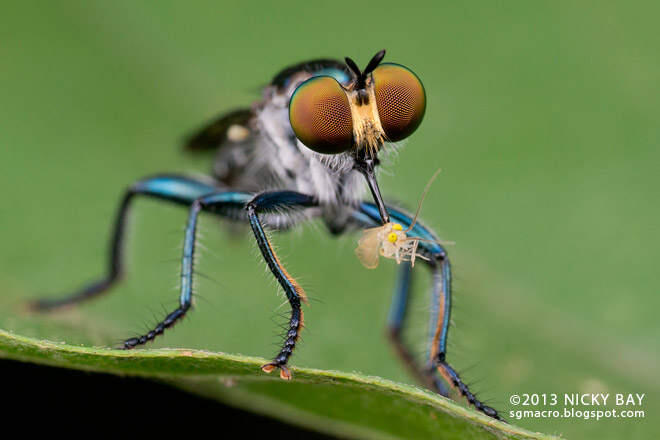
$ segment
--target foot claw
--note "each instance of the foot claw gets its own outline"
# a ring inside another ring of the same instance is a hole
[[[268,364],[266,364],[261,367],[262,371],[263,371],[266,373],[270,373],[277,368],[277,365],[270,363]]]
[[[292,376],[289,370],[286,366],[281,366],[280,369],[280,378],[284,380],[291,380]]]
[[[270,373],[279,367],[280,371],[280,378],[284,380],[291,380],[292,375],[289,369],[284,365],[279,365],[275,363],[269,363],[262,366],[261,369],[266,373]]]

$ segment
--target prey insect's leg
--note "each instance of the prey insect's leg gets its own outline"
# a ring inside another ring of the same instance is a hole
[[[252,197],[249,193],[225,191],[205,195],[194,200],[190,206],[188,219],[185,231],[182,260],[179,306],[147,333],[143,335],[125,340],[122,348],[130,349],[148,342],[152,340],[185,316],[192,304],[194,265],[197,227],[199,214],[202,210],[212,212],[216,214],[232,217],[244,216],[243,211],[244,206]]]
[[[278,212],[297,208],[312,207],[318,205],[313,197],[292,191],[263,192],[253,198],[246,206],[250,224],[261,252],[269,268],[284,290],[291,307],[291,314],[284,343],[280,351],[271,362],[262,367],[263,371],[270,373],[276,368],[280,368],[280,377],[287,380],[292,377],[287,367],[287,363],[296,345],[303,323],[303,313],[301,307],[301,301],[306,301],[306,296],[304,290],[286,270],[279,260],[265,232],[259,217],[259,213]]]
[[[493,418],[501,419],[496,410],[484,404],[471,392],[455,370],[446,360],[446,349],[451,307],[451,269],[447,254],[443,247],[439,244],[436,235],[418,222],[409,231],[408,236],[420,238],[419,251],[429,260],[423,260],[430,268],[433,279],[433,284],[429,352],[429,367],[428,374],[438,373],[447,383],[451,387],[468,400],[476,409]],[[381,217],[377,206],[371,203],[363,202],[356,210],[353,217],[358,223],[365,227],[373,227],[382,225]],[[397,209],[387,207],[392,222],[401,224],[403,228],[408,228],[413,220],[409,215]],[[433,380],[437,392],[444,393],[437,380]]]
[[[129,214],[129,206],[137,195],[160,199],[179,204],[189,205],[197,198],[205,194],[218,190],[210,185],[184,176],[168,175],[160,175],[138,181],[125,192],[115,219],[114,228],[111,239],[108,269],[106,275],[100,279],[85,286],[71,295],[59,298],[46,298],[33,301],[29,305],[35,311],[46,311],[78,303],[95,297],[107,291],[121,278],[123,270],[123,250],[126,225]]]

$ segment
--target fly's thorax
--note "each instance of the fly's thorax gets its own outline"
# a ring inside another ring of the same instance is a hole
[[[352,155],[348,153],[336,155],[324,155],[313,152],[301,146],[301,152],[308,160],[308,171],[301,174],[299,182],[299,190],[305,190],[315,195],[321,205],[329,206],[333,210],[341,206],[355,207],[364,197],[366,190],[364,179],[354,166],[355,161]]]

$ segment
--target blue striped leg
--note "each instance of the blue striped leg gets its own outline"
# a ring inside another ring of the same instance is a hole
[[[438,378],[435,374],[430,373],[428,369],[421,366],[416,361],[412,352],[403,339],[403,331],[407,316],[409,297],[412,288],[414,276],[410,262],[403,262],[400,267],[398,278],[391,304],[388,318],[387,329],[387,335],[397,354],[416,380],[427,387],[434,390],[447,397],[449,393],[447,388],[443,381]],[[433,287],[440,286],[436,282]]]
[[[446,349],[451,307],[451,267],[446,251],[441,245],[437,243],[438,239],[432,231],[417,222],[407,236],[416,237],[429,241],[420,241],[418,251],[429,259],[424,261],[430,269],[433,281],[431,316],[429,342],[429,366],[426,370],[418,366],[413,367],[417,377],[425,384],[442,394],[447,394],[446,386],[435,376],[436,372],[456,391],[478,410],[495,419],[501,419],[496,410],[484,404],[471,392],[455,370],[446,361]],[[395,343],[404,347],[406,354],[404,358],[409,365],[415,365],[412,357],[401,341],[400,334],[405,316],[411,275],[403,271],[403,278],[395,296],[390,314],[390,334],[396,333]],[[353,217],[362,227],[374,227],[383,225],[378,208],[373,203],[363,202],[354,213]],[[387,207],[392,222],[401,224],[404,229],[408,228],[412,221],[411,216],[395,208]]]
[[[311,196],[291,191],[264,192],[254,197],[246,206],[250,225],[253,231],[260,250],[269,268],[284,290],[291,307],[291,315],[289,321],[288,328],[282,348],[271,362],[261,367],[263,371],[269,373],[276,369],[280,369],[280,378],[287,380],[291,380],[291,373],[287,367],[287,363],[293,352],[303,325],[303,313],[301,307],[301,301],[307,303],[307,299],[304,291],[294,278],[288,273],[279,260],[265,232],[259,217],[259,213],[281,213],[289,210],[317,206],[317,202]]]
[[[185,316],[192,304],[194,273],[194,262],[196,246],[196,237],[198,218],[201,211],[207,211],[230,218],[245,217],[244,210],[245,205],[252,197],[251,193],[228,191],[217,191],[197,198],[190,203],[189,214],[185,231],[181,269],[179,306],[169,314],[151,330],[143,335],[125,340],[122,347],[128,350],[152,340]]]
[[[35,300],[29,304],[32,309],[38,311],[48,311],[62,307],[76,304],[95,297],[109,290],[122,276],[124,263],[123,258],[124,239],[130,204],[136,196],[145,196],[164,200],[178,204],[189,205],[197,198],[203,195],[218,190],[212,186],[184,176],[168,175],[160,175],[140,180],[133,185],[124,193],[115,221],[110,244],[109,261],[107,272],[102,278],[87,285],[70,295],[59,298],[47,298]]]

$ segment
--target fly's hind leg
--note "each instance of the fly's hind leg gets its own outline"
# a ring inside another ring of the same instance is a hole
[[[402,285],[395,296],[390,318],[390,334],[394,334],[393,341],[404,359],[424,384],[444,395],[447,395],[447,388],[440,378],[479,411],[495,419],[501,419],[497,411],[479,400],[469,389],[452,366],[447,361],[447,339],[450,321],[451,303],[451,266],[446,252],[433,232],[416,222],[408,233],[409,237],[419,238],[419,252],[425,257],[422,261],[428,266],[432,276],[432,296],[428,359],[428,368],[423,368],[415,363],[409,349],[403,343],[400,337],[402,326],[404,322],[409,287],[409,281],[403,280]],[[373,203],[363,203],[354,211],[353,220],[363,227],[374,227],[383,225],[378,208]],[[411,216],[397,209],[389,207],[387,209],[392,222],[398,223],[405,229],[409,228],[413,222]]]
[[[57,298],[44,298],[35,300],[29,303],[30,308],[36,311],[48,311],[76,304],[94,298],[107,291],[117,283],[122,275],[124,267],[123,252],[127,221],[129,216],[131,203],[137,195],[160,199],[177,204],[190,205],[197,197],[217,190],[213,186],[184,176],[168,175],[160,175],[141,180],[132,185],[125,193],[121,201],[115,220],[110,243],[108,267],[105,275],[96,281],[90,283],[69,295]]]

